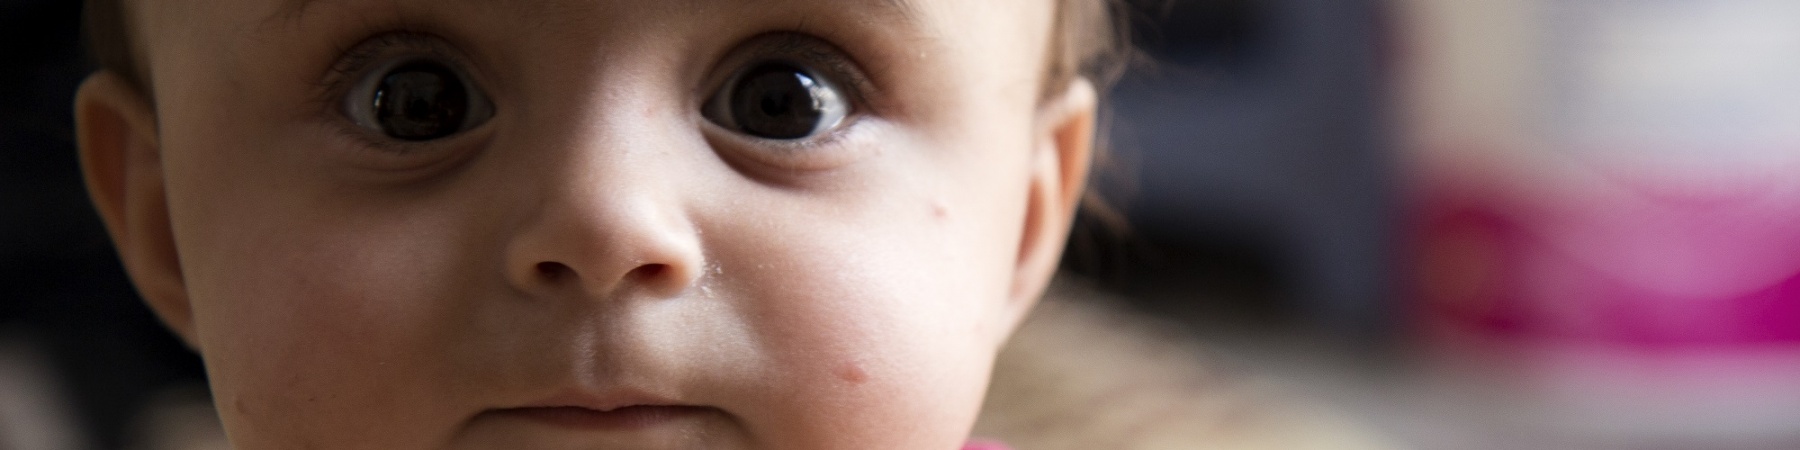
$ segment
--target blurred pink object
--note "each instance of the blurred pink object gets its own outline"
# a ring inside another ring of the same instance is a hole
[[[1800,3],[1787,0],[1404,0],[1400,82],[1410,206],[1413,311],[1421,340],[1441,358],[1479,362],[1489,374],[1568,414],[1545,414],[1556,426],[1660,437],[1752,436],[1792,438],[1800,421],[1800,57]]]

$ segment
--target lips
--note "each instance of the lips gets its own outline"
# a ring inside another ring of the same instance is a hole
[[[578,392],[572,392],[519,406],[487,411],[492,415],[529,421],[562,428],[584,430],[614,430],[621,431],[652,428],[669,423],[688,420],[718,412],[716,408],[684,404],[676,401],[636,392],[616,392],[605,395],[590,395]]]
[[[664,424],[700,416],[711,412],[712,408],[680,405],[635,405],[606,410],[599,410],[575,406],[511,408],[495,411],[500,415],[513,417],[563,428],[594,430],[626,430],[651,428]]]

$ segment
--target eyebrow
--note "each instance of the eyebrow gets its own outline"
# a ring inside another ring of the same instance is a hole
[[[321,0],[285,0],[270,14],[259,23],[265,28],[278,22],[283,23],[290,23],[304,16],[306,10],[315,3],[319,3]]]
[[[348,0],[284,0],[270,15],[263,20],[264,24],[277,21],[288,22],[304,17],[308,9],[312,6],[319,4],[341,3],[352,2]],[[479,2],[498,3],[508,2],[505,0],[459,0],[463,3],[475,3]]]
[[[285,0],[277,10],[263,21],[265,22],[282,21],[289,21],[303,15],[306,9],[319,0]]]
[[[906,22],[911,23],[917,23],[919,19],[919,10],[912,0],[879,0],[878,3],[888,12],[897,15]]]

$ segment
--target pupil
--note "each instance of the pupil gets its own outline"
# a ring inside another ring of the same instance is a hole
[[[823,115],[822,98],[824,87],[803,71],[789,66],[776,64],[762,67],[746,75],[732,93],[731,112],[734,121],[746,132],[756,136],[774,139],[795,139],[809,136],[817,129]]]
[[[429,140],[448,136],[459,131],[468,112],[468,94],[459,77],[444,66],[430,62],[416,62],[401,66],[386,74],[375,92],[373,100],[376,119],[387,135],[402,140]]]

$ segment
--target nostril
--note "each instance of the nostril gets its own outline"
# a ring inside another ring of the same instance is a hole
[[[576,282],[585,275],[573,267],[563,263],[552,261],[543,261],[532,266],[532,270],[540,283],[559,284]],[[612,281],[624,281],[631,284],[666,284],[665,278],[675,275],[676,268],[668,264],[650,263],[638,265],[623,275],[621,279]],[[596,279],[593,282],[602,282],[606,280]]]
[[[548,280],[554,281],[561,278],[567,273],[573,271],[569,267],[563,264],[555,262],[539,262],[535,267],[538,274]]]
[[[655,264],[645,264],[634,269],[629,275],[639,280],[648,280],[655,279],[662,276],[670,269],[668,265],[659,263]]]

